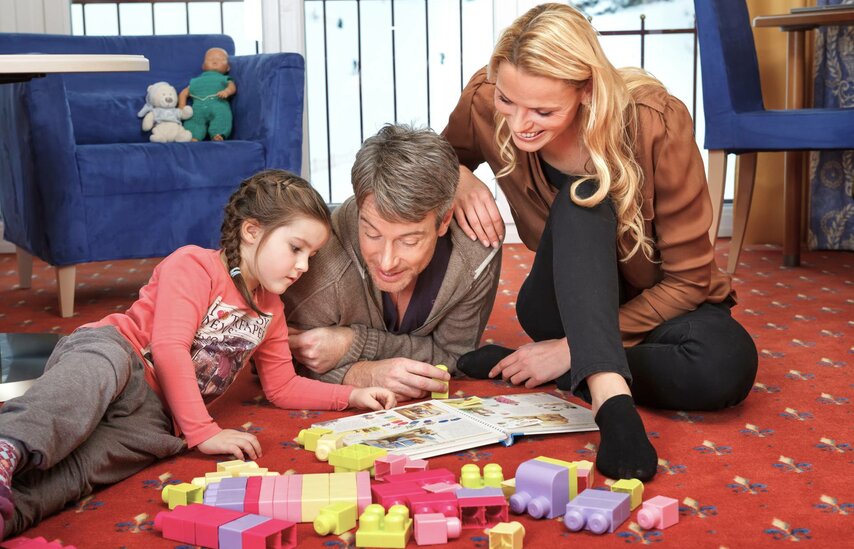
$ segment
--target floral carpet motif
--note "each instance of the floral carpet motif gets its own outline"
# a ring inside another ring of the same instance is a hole
[[[854,256],[841,252],[806,252],[801,268],[781,269],[779,248],[757,247],[745,250],[735,281],[740,303],[733,312],[753,336],[760,354],[760,368],[753,392],[741,406],[716,413],[673,412],[642,409],[642,418],[659,455],[659,473],[645,488],[644,498],[662,494],[679,500],[680,524],[663,531],[640,529],[635,512],[614,534],[569,533],[560,521],[516,517],[525,527],[527,548],[581,543],[588,547],[653,544],[672,547],[790,547],[793,540],[816,548],[851,544],[854,530],[854,418],[852,414],[854,343]],[[106,487],[25,533],[56,540],[79,547],[153,548],[187,547],[164,539],[152,528],[155,515],[165,509],[159,494],[164,484],[184,482],[215,469],[216,459],[194,451],[153,465],[116,486]],[[70,332],[74,327],[128,307],[158,260],[131,260],[78,266],[76,316],[62,320],[57,314],[55,279],[51,267],[36,261],[32,289],[18,289],[14,256],[0,255],[0,332]],[[245,371],[212,411],[221,426],[249,430],[259,437],[265,452],[258,464],[280,472],[317,473],[332,469],[292,441],[299,430],[319,421],[339,417],[341,413],[274,409],[263,397],[257,378]],[[509,479],[520,462],[541,455],[569,460],[594,459],[599,439],[598,432],[523,438],[511,447],[496,445],[430,459],[431,466],[458,471],[464,463],[500,463]],[[514,347],[529,341],[516,323],[514,303],[517,292],[534,256],[521,245],[507,245],[497,299],[483,340]],[[488,395],[524,391],[496,381],[456,380],[450,392],[460,395]],[[354,547],[354,532],[320,538],[307,523],[298,528],[301,547]],[[467,530],[449,546],[487,549],[489,539],[484,531]],[[726,241],[718,244],[718,265],[725,265]],[[606,481],[598,474],[594,486],[604,486]],[[553,384],[539,390],[556,391]]]

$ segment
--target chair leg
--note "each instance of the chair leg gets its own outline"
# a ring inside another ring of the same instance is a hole
[[[733,203],[733,228],[729,251],[727,271],[731,274],[735,273],[742,248],[750,211],[754,186],[757,160],[757,153],[745,153],[738,157],[736,173],[736,191]]]
[[[709,238],[712,245],[714,247],[718,235],[723,202],[727,157],[726,151],[720,150],[709,150],[708,186],[712,204],[712,211],[713,215],[712,222],[709,232]]]
[[[33,256],[27,251],[19,247],[16,247],[17,266],[19,281],[19,287],[22,289],[27,289],[31,288],[32,272]]]
[[[785,153],[784,208],[783,265],[789,267],[795,267],[800,265],[800,256],[801,201],[803,173],[803,158],[804,154],[800,151],[789,151]]]
[[[61,317],[66,318],[73,316],[74,308],[75,286],[76,265],[69,265],[71,266],[56,267],[56,272],[58,291],[60,310]]]

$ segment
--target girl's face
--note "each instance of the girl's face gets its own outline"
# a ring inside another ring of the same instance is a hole
[[[542,150],[560,152],[558,148],[574,143],[578,135],[577,114],[580,105],[589,95],[588,86],[577,88],[562,80],[530,74],[505,61],[500,63],[497,71],[494,101],[496,110],[504,117],[511,132],[512,140],[519,150],[527,152],[536,152]]]
[[[319,221],[308,217],[298,217],[289,224],[274,229],[267,237],[261,247],[260,243],[265,231],[253,220],[245,221],[242,228],[241,269],[249,291],[254,291],[259,285],[269,292],[280,295],[300,277],[308,268],[308,260],[328,241],[329,231],[325,225]]]

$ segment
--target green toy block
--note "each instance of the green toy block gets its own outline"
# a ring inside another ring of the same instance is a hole
[[[359,528],[356,533],[356,547],[405,548],[412,534],[413,521],[410,517],[408,508],[404,505],[393,505],[386,514],[383,507],[377,503],[368,506],[359,518]]]
[[[338,535],[355,527],[357,518],[357,507],[356,503],[334,503],[321,508],[313,523],[316,533],[320,535],[326,535],[330,534]]]
[[[364,470],[370,470],[373,466],[376,459],[387,454],[386,450],[362,444],[355,444],[334,450],[328,455],[328,463],[335,467],[335,472],[356,472]]]
[[[306,450],[314,452],[317,448],[317,442],[322,436],[333,432],[332,430],[318,427],[313,427],[301,430],[298,434],[296,440]]]
[[[194,503],[203,503],[204,487],[188,483],[183,483],[175,485],[168,485],[163,488],[161,495],[163,502],[168,504],[169,509],[171,510],[178,506],[185,506]]]

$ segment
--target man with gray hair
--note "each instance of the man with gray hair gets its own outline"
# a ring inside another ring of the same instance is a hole
[[[452,205],[459,177],[458,158],[448,142],[431,130],[388,124],[363,143],[352,169],[353,195],[333,212],[331,241],[311,260],[310,268],[284,295],[291,350],[303,374],[322,380],[359,386],[384,386],[395,392],[400,399],[419,398],[430,392],[443,392],[449,375],[434,366],[443,363],[454,374],[458,356],[477,347],[494,302],[501,267],[500,246],[490,249],[468,238],[453,219]]]

